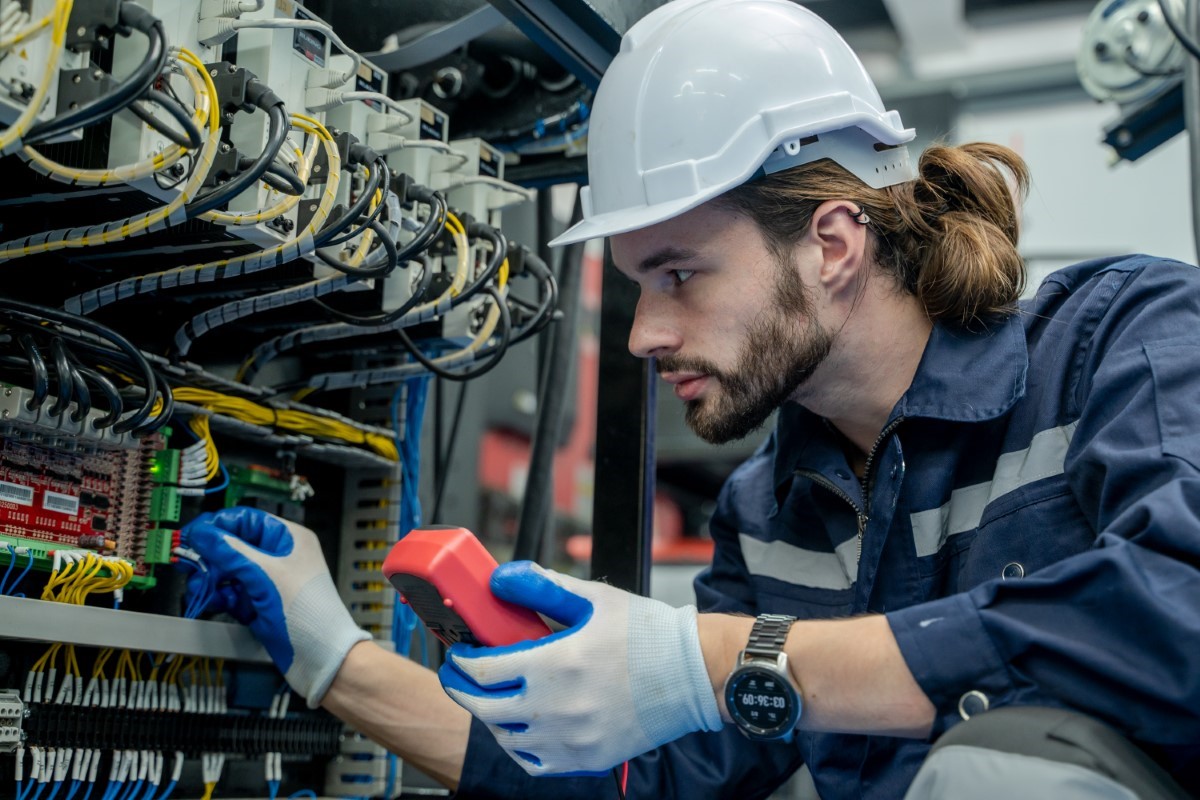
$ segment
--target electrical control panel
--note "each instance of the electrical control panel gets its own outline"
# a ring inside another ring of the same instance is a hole
[[[416,523],[423,411],[431,376],[471,380],[550,324],[557,290],[551,272],[530,247],[501,230],[500,207],[533,195],[504,179],[505,153],[481,137],[452,137],[452,115],[419,97],[401,96],[388,71],[352,50],[314,10],[294,0],[0,0],[0,254],[10,279],[0,300],[0,646],[0,796],[56,797],[286,796],[305,789],[346,797],[394,797],[416,777],[393,756],[334,717],[297,699],[228,601],[238,588],[188,537],[189,524],[204,513],[251,507],[316,530],[351,618],[383,646],[437,667],[438,643],[424,636],[381,572],[384,555]]]

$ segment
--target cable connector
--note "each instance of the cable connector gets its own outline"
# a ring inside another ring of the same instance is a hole
[[[345,85],[347,81],[346,72],[341,70],[325,69],[309,71],[306,80],[306,89],[327,89],[336,90]]]
[[[236,19],[242,14],[262,9],[265,5],[265,0],[201,0],[199,18],[201,22],[211,18],[223,17]]]
[[[221,45],[233,37],[237,32],[235,25],[236,19],[224,16],[200,19],[197,30],[197,39],[203,45],[211,47]]]

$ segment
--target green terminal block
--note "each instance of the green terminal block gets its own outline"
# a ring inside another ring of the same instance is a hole
[[[148,516],[153,521],[159,523],[171,523],[180,521],[182,509],[181,497],[176,487],[163,485],[152,488],[150,508]]]
[[[147,531],[144,560],[146,564],[165,564],[170,563],[173,542],[174,530],[167,528],[158,528]]]
[[[150,471],[151,481],[156,484],[178,484],[180,472],[181,450],[165,449],[155,453],[151,460]]]

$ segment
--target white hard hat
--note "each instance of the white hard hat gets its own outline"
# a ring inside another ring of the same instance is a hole
[[[584,219],[550,243],[562,245],[637,229],[675,217],[760,174],[773,172],[822,158],[831,158],[875,189],[915,179],[916,174],[905,143],[915,138],[914,130],[904,128],[897,112],[884,110],[880,96],[857,56],[833,28],[807,9],[786,0],[672,0],[631,26],[596,92],[588,140],[589,186],[580,190]]]

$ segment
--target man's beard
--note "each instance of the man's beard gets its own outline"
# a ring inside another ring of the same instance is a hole
[[[809,378],[830,352],[834,337],[815,320],[809,295],[791,264],[780,263],[774,301],[749,327],[735,369],[724,372],[708,361],[681,356],[667,356],[657,362],[659,372],[696,372],[710,376],[718,382],[720,390],[685,404],[685,421],[698,436],[713,444],[721,444],[745,437],[756,430]],[[796,330],[799,319],[808,319],[803,330]]]

